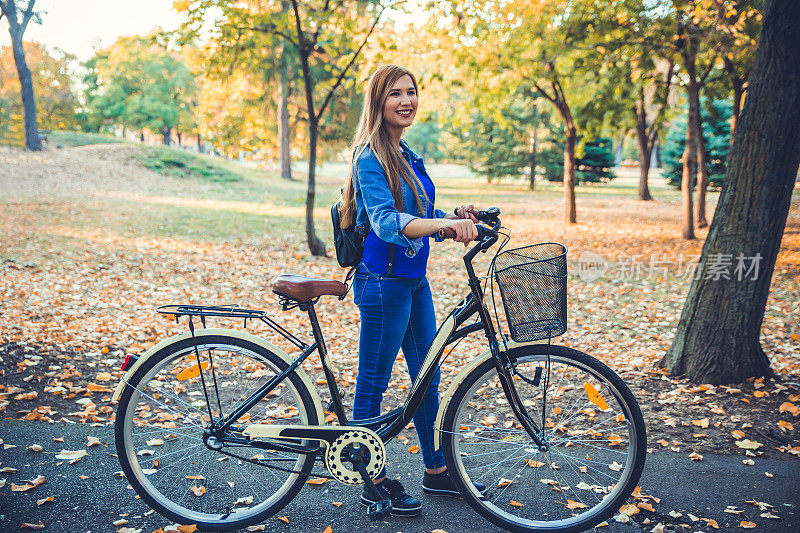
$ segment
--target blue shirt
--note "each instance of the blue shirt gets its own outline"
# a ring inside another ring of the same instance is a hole
[[[406,247],[395,245],[393,260],[393,276],[412,278],[425,276],[430,247],[429,237],[425,236],[422,240],[421,245],[413,256],[409,257],[406,252]],[[363,263],[371,272],[381,275],[387,275],[390,255],[392,251],[392,243],[381,239],[371,227],[365,238],[363,258]],[[425,218],[434,218],[435,187],[427,173],[421,169],[412,157],[409,163],[417,178],[423,187],[427,198],[427,205],[425,205],[425,197],[421,198],[426,208]]]

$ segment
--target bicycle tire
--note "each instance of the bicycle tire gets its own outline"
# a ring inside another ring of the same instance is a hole
[[[241,355],[259,362],[276,373],[284,371],[289,365],[281,357],[261,346],[240,338],[221,335],[211,335],[185,339],[165,347],[149,358],[132,375],[119,402],[115,424],[115,441],[118,455],[124,474],[134,490],[149,506],[171,520],[183,524],[196,524],[200,530],[213,531],[229,531],[255,524],[276,513],[293,499],[303,486],[314,465],[315,458],[307,455],[299,456],[291,468],[301,473],[277,473],[288,477],[275,494],[250,508],[258,510],[250,513],[242,512],[235,503],[228,509],[228,515],[213,512],[207,516],[197,513],[172,500],[155,488],[143,471],[137,454],[134,450],[133,419],[137,407],[133,402],[147,397],[143,392],[149,381],[156,377],[172,361],[176,361],[183,357],[194,358],[195,345],[201,352],[210,347],[219,355],[223,350]],[[285,387],[298,401],[297,417],[302,424],[315,425],[319,423],[314,402],[302,379],[295,373],[291,373],[282,383],[289,382]],[[216,459],[229,464],[250,465],[228,457],[227,461],[220,456]],[[208,447],[193,445],[208,453],[210,462],[215,452]],[[192,431],[187,438],[200,430],[184,428],[180,431]],[[266,475],[268,467],[254,466]],[[259,483],[259,479],[251,474],[254,484]],[[253,452],[266,453],[253,447]],[[225,389],[222,376],[220,381]]]
[[[464,461],[480,462],[477,456],[495,453],[485,451],[487,446],[481,446],[482,451],[471,456],[460,448],[469,448],[466,444],[471,426],[464,425],[467,406],[483,383],[489,383],[493,375],[496,381],[496,369],[494,360],[490,358],[471,371],[457,388],[447,407],[441,428],[442,446],[448,468],[457,487],[468,504],[476,511],[495,525],[510,531],[529,533],[566,533],[582,531],[593,527],[611,517],[631,494],[640,478],[644,466],[646,451],[646,431],[641,411],[632,393],[619,376],[600,361],[582,352],[567,347],[551,345],[549,349],[551,364],[565,366],[564,375],[569,376],[574,368],[577,377],[583,373],[603,384],[610,404],[606,407],[613,413],[613,405],[619,406],[629,433],[626,460],[617,483],[607,488],[608,494],[590,507],[575,496],[576,501],[570,500],[569,495],[582,492],[581,488],[590,488],[595,492],[602,487],[596,484],[571,486],[566,483],[568,475],[580,477],[582,472],[589,472],[587,477],[600,476],[613,477],[597,468],[603,463],[586,461],[604,453],[601,438],[595,441],[594,436],[585,438],[580,435],[572,436],[567,428],[574,420],[589,419],[587,415],[580,411],[561,426],[561,422],[553,425],[552,435],[562,432],[568,436],[557,443],[555,436],[550,450],[539,457],[537,449],[533,456],[543,460],[526,459],[524,455],[513,456],[518,452],[513,450],[507,458],[501,455],[499,463],[511,464],[517,472],[515,461],[522,459],[523,471],[545,472],[549,468],[553,479],[534,480],[532,486],[534,498],[539,485],[536,481],[547,482],[542,493],[549,497],[533,506],[526,500],[521,503],[513,499],[506,509],[492,501],[492,497],[496,498],[516,481],[503,479],[496,487],[489,487],[498,494],[480,494],[473,485],[473,481],[483,481],[478,474],[491,466],[474,466],[472,477]],[[547,345],[535,345],[516,348],[510,352],[511,361],[516,365],[546,362]],[[534,443],[526,433],[516,429],[505,430],[509,436],[519,440],[525,454],[532,450],[526,447]],[[571,452],[564,454],[564,450],[574,447],[575,451],[589,448],[585,460],[582,456],[573,463]],[[570,515],[553,521],[547,515],[560,512]],[[522,517],[523,513],[543,513],[542,518]],[[551,494],[566,499],[566,503],[552,501]],[[624,437],[620,437],[618,444],[609,443],[610,449],[624,442]],[[555,455],[556,461],[565,461],[565,468],[551,460]],[[611,423],[621,423],[617,414]],[[479,431],[472,430],[476,438],[481,438]],[[531,396],[523,397],[523,401],[531,402]],[[529,493],[515,488],[527,497]],[[464,435],[464,445],[460,441],[460,435]],[[573,515],[573,508],[582,512]],[[562,511],[560,506],[565,506],[569,511]],[[502,490],[500,484],[508,482]],[[528,439],[528,444],[523,443],[524,439]],[[516,428],[522,427],[516,422]],[[507,437],[497,441],[506,441]]]

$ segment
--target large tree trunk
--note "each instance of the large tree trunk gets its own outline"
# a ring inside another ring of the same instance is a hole
[[[285,57],[285,45],[281,53],[281,60],[279,78],[278,112],[279,118],[278,124],[280,144],[281,172],[281,177],[292,182],[291,165],[290,142],[291,135],[289,121],[288,103],[289,93],[289,80],[288,69]]]
[[[164,145],[168,146],[170,145],[171,137],[171,128],[163,128],[162,131],[162,140]]]
[[[311,253],[316,256],[326,256],[325,244],[318,238],[315,232],[314,221],[315,187],[316,145],[317,147],[318,126],[317,122],[312,116],[309,120],[309,151],[308,184],[307,190],[305,219],[306,225],[306,234],[308,246]]]
[[[577,136],[575,126],[570,124],[566,129],[566,137],[564,151],[563,185],[565,202],[565,222],[570,223],[576,223],[575,180],[575,169],[576,165],[575,148]]]
[[[702,228],[707,227],[708,223],[706,217],[706,193],[709,182],[709,174],[707,162],[707,155],[702,127],[702,119],[699,110],[699,93],[698,99],[695,105],[698,110],[695,116],[695,138],[697,145],[697,188],[698,194],[696,206],[696,213],[697,227]]]
[[[537,152],[537,129],[535,126],[532,131],[530,145],[530,155],[529,164],[530,168],[529,183],[529,190],[535,190],[535,179]]]
[[[23,112],[25,143],[25,149],[38,152],[42,147],[38,131],[37,110],[31,72],[27,65],[23,44],[23,29],[11,20],[11,16],[7,16],[9,23],[9,32],[12,43],[12,49],[21,89],[21,97],[23,108]]]
[[[766,0],[760,46],[757,51],[747,95],[735,137],[720,198],[700,260],[697,279],[692,282],[672,345],[660,363],[674,375],[686,374],[692,381],[715,384],[740,382],[749,377],[770,375],[769,361],[760,344],[759,337],[772,276],[789,209],[800,158],[800,2]],[[729,279],[717,275],[720,266],[727,257],[732,259]],[[738,261],[744,261],[744,268],[758,266],[757,272],[737,271]]]

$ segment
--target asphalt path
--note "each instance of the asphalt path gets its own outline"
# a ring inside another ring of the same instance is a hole
[[[146,533],[171,525],[170,521],[151,511],[127,486],[127,482],[114,474],[120,467],[115,456],[112,427],[78,424],[31,422],[3,419],[0,423],[0,436],[6,445],[16,446],[0,451],[0,469],[11,468],[18,472],[0,473],[6,484],[0,488],[0,531],[24,531],[23,523],[44,524],[44,531],[82,532],[113,532],[120,528],[112,522],[123,519],[129,522],[123,526]],[[643,512],[633,517],[638,523],[623,524],[612,520],[609,525],[595,529],[602,532],[650,531],[659,523],[666,525],[666,531],[714,531],[703,519],[714,519],[723,531],[744,531],[739,522],[748,521],[756,524],[754,531],[797,533],[800,529],[800,460],[793,458],[783,460],[754,457],[754,466],[743,464],[744,456],[705,455],[701,462],[691,461],[686,453],[656,451],[649,455],[640,485],[643,492],[661,499],[655,506],[655,513]],[[383,521],[371,522],[359,502],[360,489],[330,481],[320,486],[306,485],[292,502],[279,513],[289,519],[288,524],[273,517],[264,522],[266,532],[321,532],[330,525],[334,533],[348,531],[429,532],[438,528],[449,533],[499,531],[460,500],[453,498],[431,498],[421,494],[422,467],[420,454],[410,455],[404,446],[394,441],[387,446],[390,474],[399,476],[408,491],[423,500],[423,515],[415,518],[390,517]],[[54,458],[62,450],[87,449],[89,455],[73,464]],[[11,492],[11,482],[19,485],[40,475],[45,477],[45,482],[25,492]],[[102,444],[86,448],[87,436],[99,438]],[[741,515],[726,513],[728,505],[742,511]],[[33,444],[42,445],[41,452],[27,450]],[[39,505],[35,502],[51,496],[54,500]],[[780,519],[761,518],[766,511]],[[763,509],[746,501],[761,502]],[[65,442],[53,442],[54,437],[63,438]],[[338,508],[332,501],[343,502]]]

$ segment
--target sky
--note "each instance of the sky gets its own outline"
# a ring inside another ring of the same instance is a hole
[[[104,47],[114,43],[119,36],[149,33],[155,26],[161,26],[165,29],[175,29],[182,20],[172,7],[172,0],[36,0],[35,10],[42,11],[42,26],[30,21],[23,39],[41,42],[48,47],[58,47],[77,56],[81,60],[86,60],[91,57],[96,46]],[[0,20],[0,46],[6,46],[11,44],[5,20]]]
[[[24,35],[24,40],[41,42],[48,48],[57,47],[76,55],[80,61],[86,61],[92,56],[95,49],[106,47],[112,44],[121,36],[148,33],[157,26],[170,30],[178,27],[183,18],[173,8],[173,0],[36,0],[35,10],[42,12],[42,26],[31,21]],[[6,46],[11,44],[5,21],[0,21],[0,46]],[[401,23],[412,17],[394,15],[395,20]],[[416,6],[421,0],[415,0],[409,3]]]

